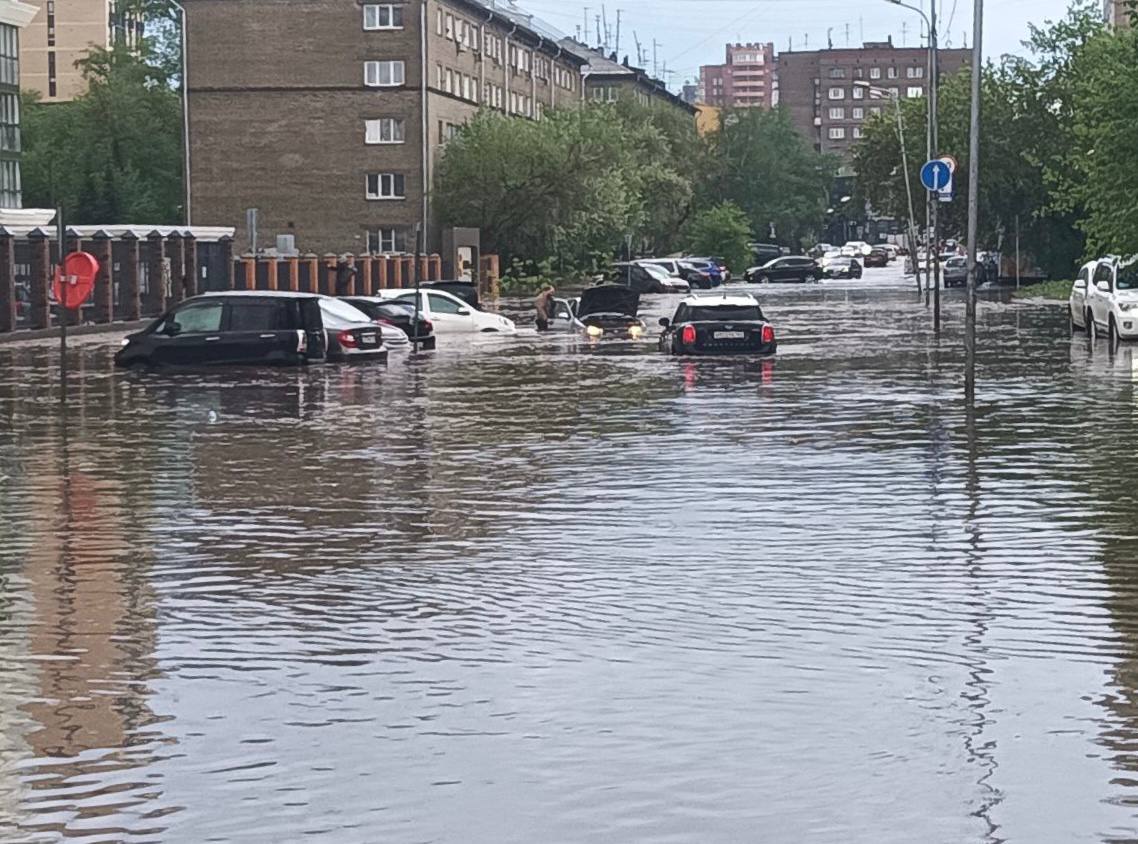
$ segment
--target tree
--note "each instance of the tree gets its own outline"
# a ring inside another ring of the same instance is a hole
[[[750,243],[751,237],[751,225],[746,213],[734,203],[724,202],[697,215],[688,227],[686,234],[686,247],[689,252],[696,255],[722,257],[728,266],[736,268],[740,272],[749,265],[751,257]]]

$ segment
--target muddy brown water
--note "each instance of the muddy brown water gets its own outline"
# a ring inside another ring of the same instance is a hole
[[[972,410],[961,403],[960,297],[948,296],[945,336],[935,343],[924,306],[905,288],[885,283],[761,291],[783,345],[775,362],[666,359],[647,344],[597,347],[559,336],[446,342],[437,354],[380,369],[320,367],[297,371],[138,376],[111,369],[112,339],[87,337],[72,347],[66,405],[60,402],[57,350],[50,342],[0,348],[0,841],[339,842],[1049,842],[1138,840],[1138,517],[1133,466],[1138,427],[1138,358],[1068,339],[1061,308],[981,306],[980,399]],[[647,308],[653,321],[674,303],[655,301]]]

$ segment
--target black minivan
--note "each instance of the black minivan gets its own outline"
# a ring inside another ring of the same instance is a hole
[[[318,294],[260,291],[208,293],[184,301],[142,331],[127,337],[115,358],[116,365],[123,367],[144,367],[207,366],[229,364],[295,365],[325,360],[327,344]]]

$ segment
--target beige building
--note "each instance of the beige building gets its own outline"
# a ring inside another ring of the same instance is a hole
[[[1104,14],[1108,24],[1118,27],[1130,25],[1131,5],[1130,0],[1104,0]]]
[[[38,92],[44,102],[63,102],[71,100],[85,92],[86,86],[81,73],[74,63],[86,56],[92,46],[106,48],[119,41],[135,43],[141,33],[141,24],[128,16],[117,12],[115,0],[29,0],[39,8],[32,21],[21,34],[20,51],[23,87]]]

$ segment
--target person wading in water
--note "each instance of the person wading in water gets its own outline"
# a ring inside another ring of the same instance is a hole
[[[535,301],[535,307],[537,312],[536,323],[538,331],[547,331],[554,312],[554,300],[555,288],[551,285],[547,284],[543,288],[541,292],[537,297]]]

